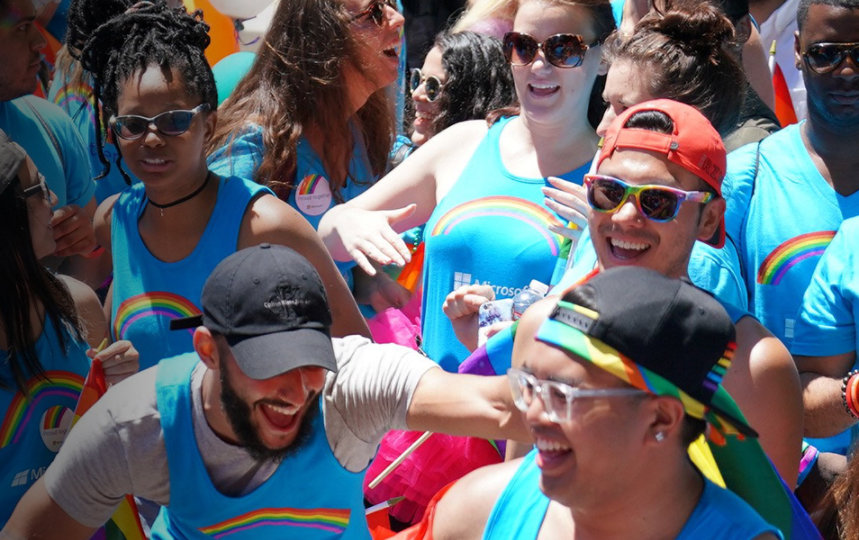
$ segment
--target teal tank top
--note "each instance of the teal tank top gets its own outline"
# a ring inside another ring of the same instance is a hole
[[[286,457],[269,479],[244,496],[228,496],[219,492],[212,483],[198,450],[192,423],[191,373],[199,358],[195,353],[189,353],[159,364],[156,385],[156,397],[167,453],[170,483],[170,504],[162,509],[152,529],[152,540],[174,538],[200,539],[221,538],[232,540],[290,540],[355,539],[369,540],[370,536],[363,507],[362,487],[364,472],[352,473],[343,468],[334,455],[327,440],[322,414],[316,416],[310,440],[295,454]]]
[[[129,188],[120,195],[113,209],[111,239],[114,278],[111,314],[111,332],[113,340],[124,339],[130,340],[139,352],[140,371],[158,363],[161,359],[192,351],[193,330],[169,331],[170,320],[196,315],[201,312],[200,300],[203,284],[216,265],[226,257],[236,251],[242,220],[248,205],[259,195],[272,192],[267,188],[248,180],[232,177],[221,180],[216,203],[202,236],[191,254],[176,262],[164,262],[152,255],[139,234],[138,222],[147,202],[143,185],[139,183]]]
[[[85,351],[90,347],[85,342],[74,340],[68,331],[64,328],[65,348],[60,347],[54,324],[47,317],[43,330],[35,345],[35,352],[45,371],[45,377],[32,377],[27,383],[27,396],[17,391],[7,361],[7,352],[0,349],[0,377],[5,387],[0,390],[0,400],[4,413],[0,427],[0,528],[5,524],[18,501],[32,484],[38,479],[53,460],[71,425],[73,415],[90,363]]]

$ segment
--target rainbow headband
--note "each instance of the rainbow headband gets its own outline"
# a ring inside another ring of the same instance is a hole
[[[675,397],[682,403],[687,414],[692,417],[706,421],[713,429],[708,430],[708,436],[715,444],[724,445],[726,434],[742,438],[746,436],[756,437],[758,433],[724,410],[736,409],[736,405],[731,397],[721,386],[721,380],[731,363],[735,347],[731,342],[724,355],[713,367],[703,384],[714,391],[712,400],[709,406],[689,395],[668,379],[635,362],[599,339],[588,336],[585,332],[599,316],[595,311],[569,302],[559,301],[556,312],[540,326],[536,339],[562,349],[591,362],[634,387],[655,395]]]

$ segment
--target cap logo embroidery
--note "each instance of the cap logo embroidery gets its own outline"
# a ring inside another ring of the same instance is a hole
[[[706,173],[712,178],[719,178],[723,176],[723,172],[722,172],[720,167],[712,161],[707,155],[702,156],[699,164],[700,169]]]
[[[283,319],[294,319],[296,316],[296,308],[301,301],[295,299],[295,291],[287,287],[279,287],[274,295],[268,301],[264,302],[263,306]]]

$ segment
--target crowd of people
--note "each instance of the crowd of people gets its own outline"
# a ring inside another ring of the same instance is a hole
[[[0,405],[0,540],[32,538],[182,538],[529,539],[534,538],[855,539],[859,533],[859,331],[859,0],[474,0],[430,4],[396,0],[279,0],[257,48],[231,63],[230,83],[217,82],[207,48],[231,36],[211,32],[209,2],[162,0],[0,0]],[[479,331],[482,310],[518,298],[533,279],[548,286],[546,297]]]

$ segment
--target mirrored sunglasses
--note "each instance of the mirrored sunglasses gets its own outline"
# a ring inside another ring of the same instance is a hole
[[[810,69],[820,74],[828,73],[833,71],[849,56],[851,57],[855,66],[859,66],[859,43],[854,42],[852,43],[816,43],[811,45],[802,56]]]
[[[588,49],[600,44],[599,39],[590,44],[585,44],[583,36],[576,34],[570,34],[562,33],[553,35],[547,38],[542,42],[537,42],[531,35],[515,32],[508,32],[503,39],[503,48],[506,60],[512,65],[519,66],[527,65],[533,62],[539,49],[542,50],[547,61],[554,66],[561,68],[571,68],[578,67],[583,63],[585,55]]]
[[[665,222],[673,220],[676,216],[682,203],[687,202],[706,203],[712,199],[713,194],[701,191],[684,191],[666,186],[653,184],[643,185],[631,185],[615,177],[595,174],[584,175],[584,182],[587,189],[587,198],[590,205],[596,211],[607,213],[613,213],[620,209],[631,195],[639,211],[648,219],[659,222]]]
[[[190,110],[176,110],[166,111],[154,117],[149,118],[137,115],[131,115],[111,116],[109,123],[116,136],[125,140],[136,140],[146,134],[150,125],[154,125],[156,130],[161,134],[167,136],[177,136],[186,132],[190,127],[194,117],[199,113],[210,110],[209,104],[203,103]]]
[[[366,17],[373,21],[376,25],[381,27],[384,23],[385,19],[385,13],[386,7],[390,7],[396,11],[398,11],[397,3],[396,0],[374,0],[367,8],[353,16],[352,21],[355,21],[360,19]]]
[[[431,75],[427,76],[423,76],[421,70],[417,68],[412,68],[410,75],[409,83],[410,91],[413,93],[419,88],[422,83],[424,84],[424,90],[428,101],[432,102],[438,98],[444,85],[437,77]]]

